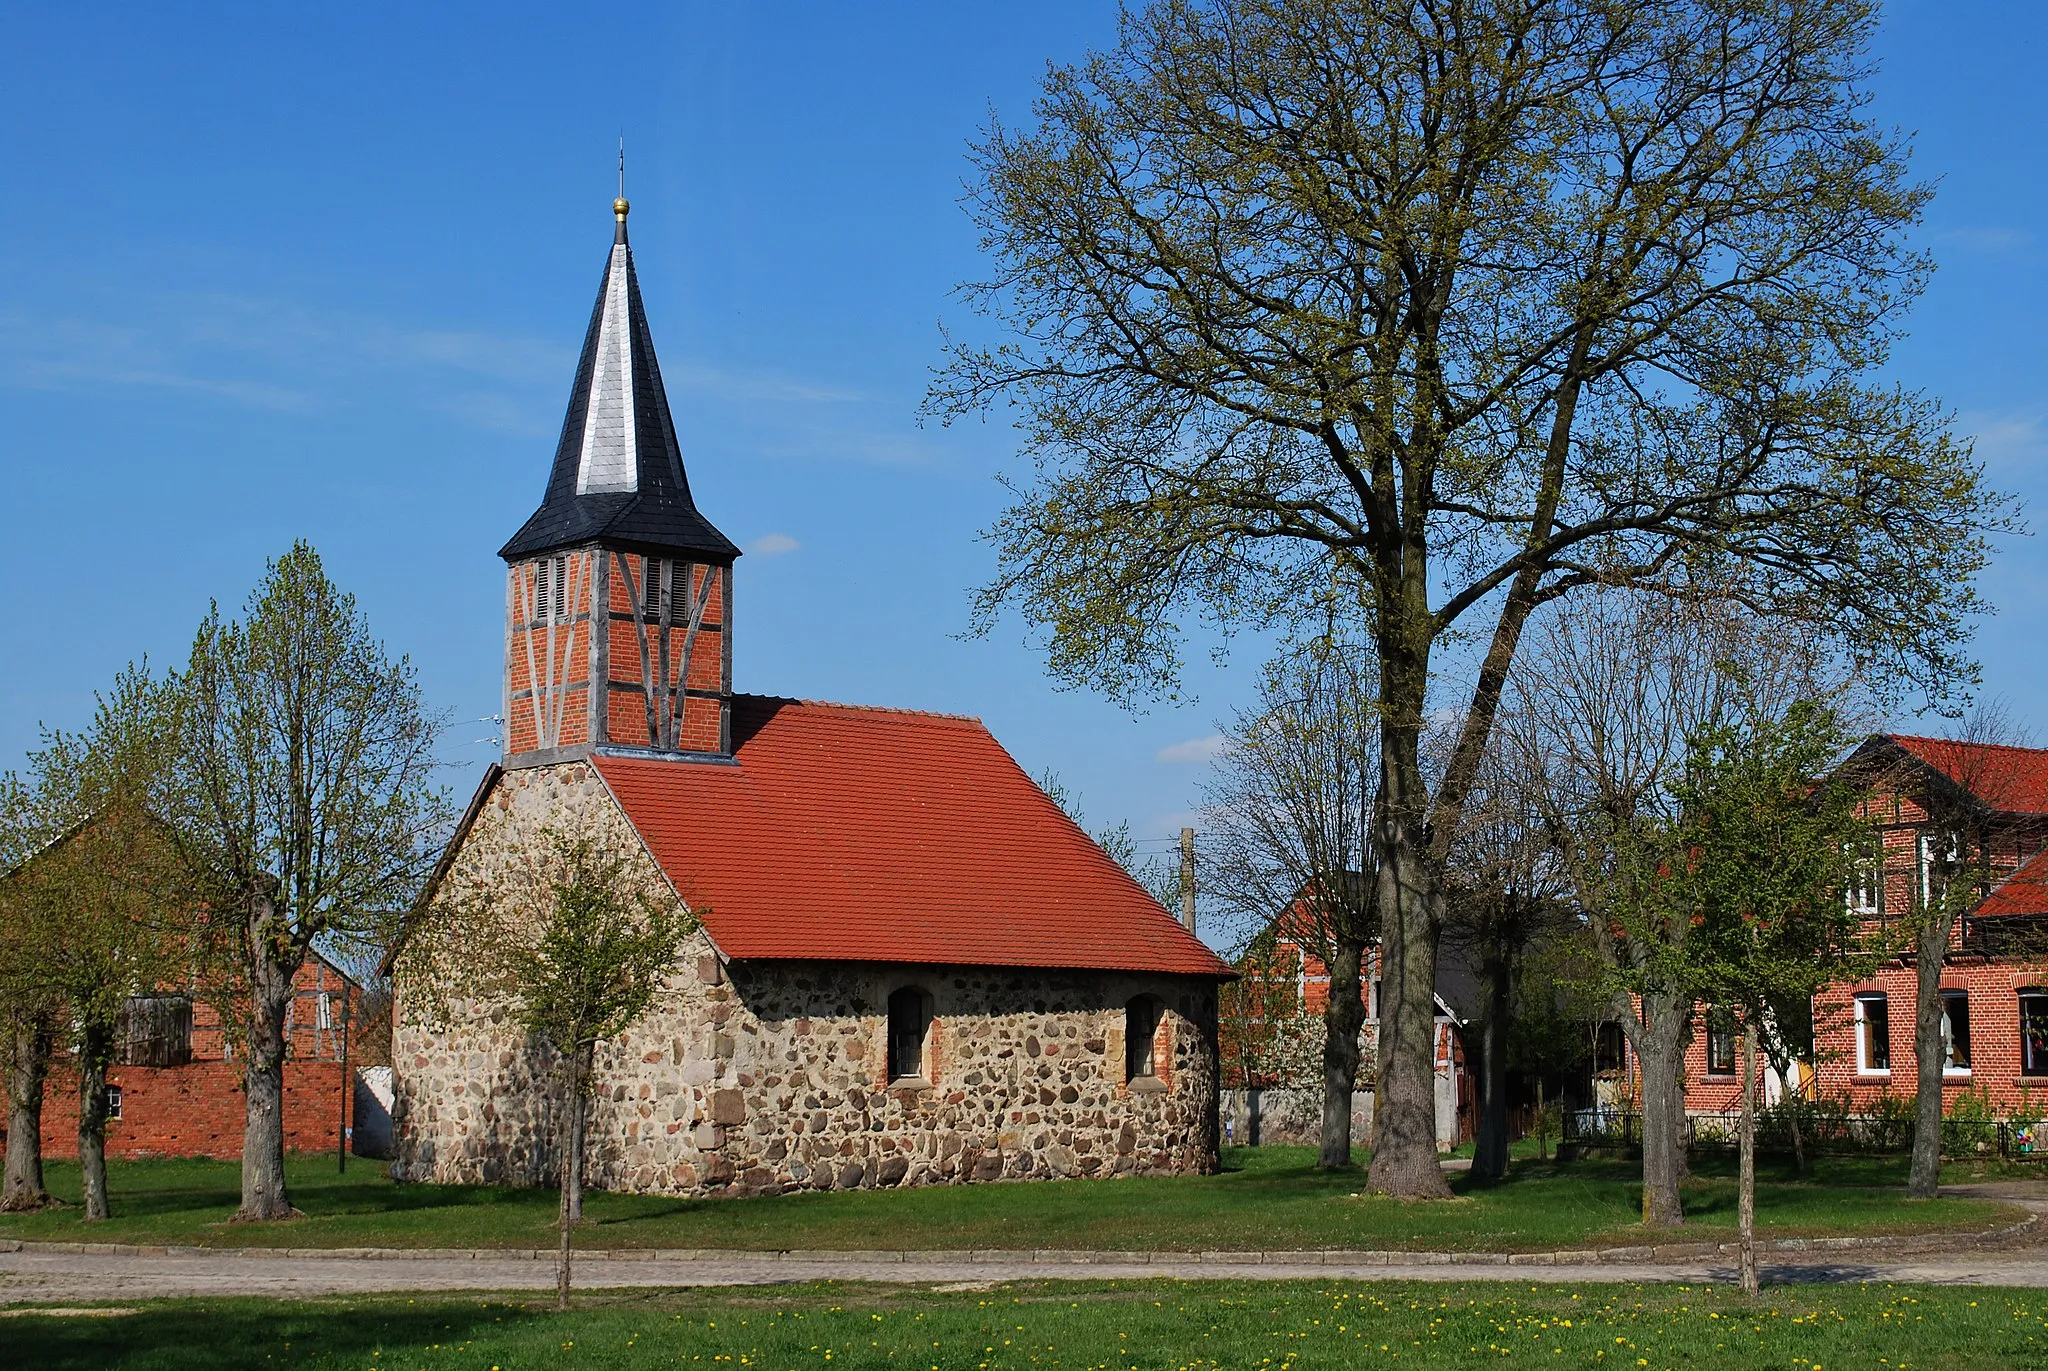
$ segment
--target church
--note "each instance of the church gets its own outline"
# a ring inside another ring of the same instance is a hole
[[[612,243],[541,505],[499,552],[506,565],[503,758],[485,775],[407,927],[428,928],[504,891],[520,852],[566,822],[613,837],[646,879],[701,921],[648,1015],[598,1052],[587,1142],[591,1183],[611,1190],[694,1195],[1213,1171],[1218,1149],[1217,988],[1233,971],[1102,853],[973,717],[735,693],[733,682],[737,548],[695,507],[647,325],[620,198]],[[394,986],[394,1176],[431,1182],[553,1183],[560,1157],[546,1058],[498,1004],[437,994],[403,938],[385,964]]]

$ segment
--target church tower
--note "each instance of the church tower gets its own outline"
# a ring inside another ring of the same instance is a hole
[[[719,758],[731,754],[731,572],[739,550],[700,514],[693,503],[645,316],[627,236],[628,202],[615,200],[615,237],[589,326],[546,492],[539,508],[499,552],[506,563],[505,766],[540,766],[596,751]]]

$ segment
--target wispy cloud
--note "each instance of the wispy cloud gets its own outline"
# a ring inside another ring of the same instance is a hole
[[[114,296],[111,291],[81,308],[0,310],[0,385],[80,392],[132,387],[182,391],[257,410],[291,413],[339,412],[363,406],[407,406],[489,432],[543,440],[557,433],[577,357],[574,345],[520,334],[418,325],[361,311],[316,308],[285,298],[223,292],[184,291]],[[937,464],[951,446],[907,426],[908,401],[842,384],[763,369],[726,366],[673,354],[663,358],[665,379],[690,428],[711,430],[762,458],[916,467]]]
[[[853,404],[869,398],[857,390],[811,382],[766,371],[737,370],[712,366],[685,359],[675,364],[663,366],[664,380],[674,389],[685,390],[725,400],[749,402],[795,402],[805,404]]]
[[[1957,415],[1957,427],[1973,438],[1977,455],[1988,462],[2003,463],[2037,460],[2048,454],[2048,406],[2005,411],[1965,411]]]
[[[777,532],[764,535],[748,545],[747,551],[765,557],[781,556],[798,550],[801,545],[798,540],[787,534]]]
[[[2028,247],[2035,243],[2035,235],[2031,230],[1991,227],[1954,227],[1935,230],[1930,236],[1935,243],[1954,246],[1966,251],[1985,253],[2001,253]]]
[[[1210,762],[1223,755],[1228,746],[1228,741],[1221,733],[1187,740],[1163,747],[1156,753],[1156,761],[1168,764],[1196,764]]]

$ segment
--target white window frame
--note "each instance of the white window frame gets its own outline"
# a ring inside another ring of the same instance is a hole
[[[1959,865],[1959,845],[1954,835],[1942,834],[1930,829],[1922,829],[1917,836],[1917,846],[1920,896],[1924,907],[1931,907],[1936,898],[1932,885],[1932,866],[1937,853],[1953,866]]]
[[[316,996],[316,1018],[317,1028],[322,1031],[331,1031],[333,1027],[332,1003],[330,993],[322,991]]]
[[[1890,1076],[1890,1066],[1874,1067],[1869,1064],[1868,1040],[1869,1032],[1866,1006],[1872,1003],[1884,1004],[1886,1012],[1886,1048],[1885,1061],[1889,1063],[1889,1011],[1888,996],[1882,992],[1867,992],[1854,995],[1854,1028],[1856,1067],[1858,1076]]]
[[[2039,1001],[2048,1011],[2048,990],[2029,988],[2022,988],[2017,993],[2018,1022],[2021,1035],[2019,1046],[2020,1073],[2023,1079],[2036,1080],[2048,1078],[2048,1061],[2030,1062],[2028,1045],[2025,1036],[2028,1000]],[[2048,1059],[2048,1050],[2037,1055]]]
[[[1972,1067],[1967,1064],[1960,1066],[1949,1066],[1949,1059],[1952,1054],[1952,1024],[1949,1014],[1950,1000],[1959,999],[1963,1002],[1966,1022],[1966,1035],[1970,1008],[1970,998],[1967,988],[1944,989],[1940,992],[1943,1003],[1942,1010],[1943,1074],[1945,1078],[1959,1078],[1972,1076]]]
[[[1845,890],[1845,905],[1850,913],[1861,918],[1876,919],[1883,916],[1884,869],[1881,854],[1875,862],[1859,862],[1852,867],[1849,882]]]

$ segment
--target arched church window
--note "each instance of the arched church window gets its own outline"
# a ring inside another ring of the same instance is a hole
[[[887,1073],[891,1083],[928,1082],[927,1053],[932,1016],[930,996],[916,987],[904,987],[892,993],[888,1000],[888,1052]]]
[[[1156,1051],[1158,1036],[1163,1020],[1163,1004],[1153,995],[1140,995],[1127,1002],[1125,1013],[1125,1074],[1127,1082],[1156,1077]]]

